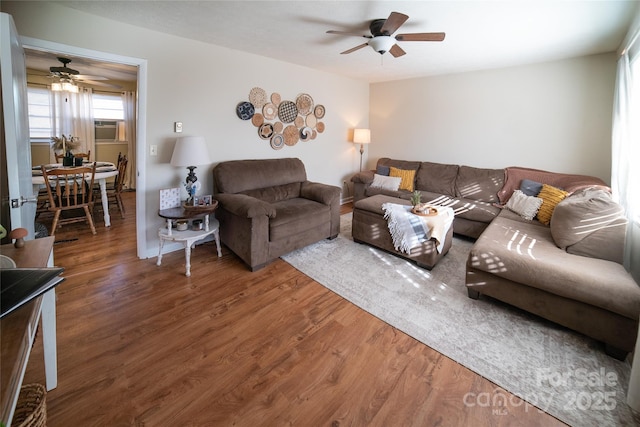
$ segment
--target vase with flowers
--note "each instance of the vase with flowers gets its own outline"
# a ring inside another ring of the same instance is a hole
[[[56,154],[64,153],[63,162],[63,166],[73,166],[74,161],[74,157],[71,150],[75,148],[79,145],[79,138],[75,136],[70,135],[66,137],[63,133],[61,137],[51,137],[51,146],[53,150]]]

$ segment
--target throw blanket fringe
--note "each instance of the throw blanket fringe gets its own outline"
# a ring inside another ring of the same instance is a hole
[[[388,222],[388,227],[395,249],[403,253],[409,254],[412,248],[419,246],[428,239],[433,238],[436,240],[438,253],[444,248],[445,237],[453,221],[454,216],[453,209],[446,207],[438,207],[438,215],[428,217],[416,215],[410,212],[411,206],[402,205],[390,203],[383,203],[382,208],[385,213],[384,217]]]

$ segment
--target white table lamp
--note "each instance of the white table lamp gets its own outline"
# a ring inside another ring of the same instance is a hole
[[[371,142],[370,135],[370,129],[354,129],[353,139],[353,143],[360,143],[360,171],[362,171],[362,158],[364,151],[364,144],[367,144]]]
[[[191,199],[196,193],[191,189],[197,189],[196,183],[197,179],[194,170],[196,166],[211,163],[207,146],[203,137],[193,136],[178,137],[176,142],[170,163],[173,166],[185,166],[189,171],[185,181],[185,185]]]

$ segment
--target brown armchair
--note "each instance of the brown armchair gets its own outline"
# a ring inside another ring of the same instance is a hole
[[[214,184],[217,192],[215,196],[219,203],[216,217],[220,222],[220,238],[226,246],[248,264],[252,271],[256,271],[280,256],[323,239],[337,237],[340,227],[340,187],[308,181],[304,165],[301,160],[294,158],[278,159],[229,161],[218,164],[213,170]]]

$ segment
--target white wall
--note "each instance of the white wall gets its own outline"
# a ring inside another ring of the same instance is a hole
[[[306,164],[308,179],[343,187],[342,183],[358,170],[360,153],[348,139],[350,128],[368,126],[369,84],[258,56],[152,31],[105,19],[46,2],[2,2],[2,10],[13,15],[19,35],[67,45],[147,60],[148,82],[146,141],[140,141],[148,154],[150,145],[158,145],[160,155],[137,159],[144,169],[146,210],[144,227],[148,257],[157,255],[157,229],[162,223],[157,215],[158,189],[180,185],[186,175],[186,168],[177,169],[169,165],[176,135],[173,131],[173,122],[183,121],[185,135],[201,135],[206,137],[213,162],[236,159],[298,157]],[[298,93],[307,93],[326,108],[326,130],[314,140],[276,151],[270,148],[269,142],[259,138],[255,127],[248,121],[241,121],[235,114],[236,103],[247,99],[252,87],[261,87],[269,93],[278,91],[284,99],[294,100]],[[202,194],[212,194],[211,165],[197,168],[196,172],[203,185]]]
[[[612,106],[615,77],[615,54],[603,54],[547,63],[494,70],[372,84],[370,92],[370,123],[373,141],[368,147],[368,167],[373,169],[378,158],[383,157],[462,164],[479,167],[498,168],[515,165],[569,173],[590,174],[610,183]]]

